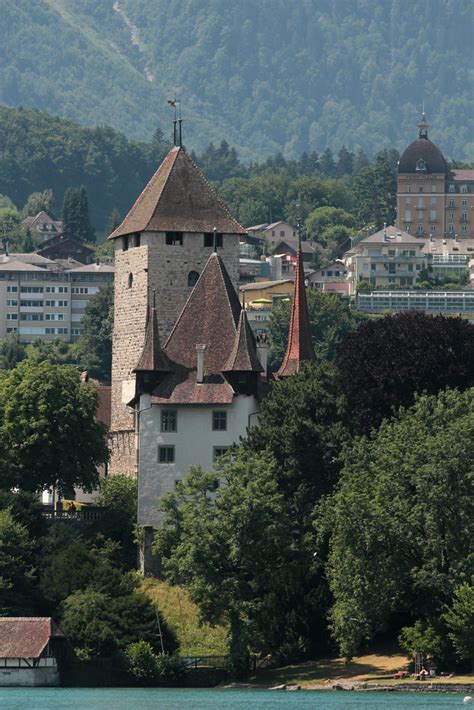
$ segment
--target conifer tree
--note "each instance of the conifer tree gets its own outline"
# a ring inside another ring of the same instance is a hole
[[[63,230],[83,241],[95,242],[96,234],[90,222],[87,192],[85,186],[82,184],[80,188],[68,188],[65,193],[64,198],[62,212]]]

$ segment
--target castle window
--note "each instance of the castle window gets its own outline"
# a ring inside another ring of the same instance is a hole
[[[221,456],[225,454],[228,449],[228,447],[223,446],[221,447],[213,447],[213,461],[215,461]]]
[[[133,284],[133,274],[131,273],[129,273],[128,278],[128,287],[129,289],[132,288]]]
[[[227,431],[227,411],[213,411],[212,416],[212,429],[215,431]]]
[[[448,192],[450,193],[454,193],[455,191],[455,186],[454,184],[450,184],[448,188]]]
[[[436,192],[436,184],[431,184],[431,192],[434,193]]]
[[[175,446],[158,446],[158,463],[163,463],[167,464],[175,462]]]
[[[204,248],[210,248],[214,247],[214,233],[204,233]],[[223,248],[223,233],[216,233],[216,248]]]
[[[467,193],[468,191],[467,185],[462,185],[460,191],[462,193]]]
[[[193,287],[195,286],[199,278],[199,273],[196,271],[190,271],[187,278],[188,287],[192,288]]]
[[[411,191],[411,185],[409,184],[408,185],[407,183],[406,190],[409,194]]]
[[[161,432],[177,432],[177,412],[174,410],[163,410],[161,414]]]
[[[420,224],[417,226],[417,230],[418,234],[422,234],[424,230],[423,227],[424,226]]]
[[[183,233],[181,232],[166,232],[166,245],[177,245],[182,246],[183,244]]]
[[[141,233],[139,232],[135,234],[135,238],[134,245],[135,247],[139,247],[141,242]]]
[[[424,191],[424,187],[423,185],[419,185],[418,190],[419,193],[423,193]]]
[[[463,207],[467,207],[467,201],[466,199],[462,199],[462,202],[461,203]]]
[[[433,234],[436,230],[436,227],[433,223],[431,226],[431,231]]]
[[[129,240],[128,235],[127,235],[122,238],[122,249],[123,251],[127,251],[129,247]]]
[[[449,224],[448,229],[449,233],[453,233],[454,231],[454,226],[453,224]]]
[[[448,203],[449,208],[453,208],[454,206],[454,199],[450,199]]]
[[[461,230],[463,233],[467,232],[467,224],[462,224],[461,226]]]

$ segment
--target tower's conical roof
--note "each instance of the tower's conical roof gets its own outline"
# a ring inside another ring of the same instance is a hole
[[[220,233],[245,234],[243,227],[234,219],[225,205],[217,195],[199,169],[183,148],[175,146],[169,152],[158,169],[132,207],[120,226],[110,235],[109,239],[137,232],[164,232],[168,231],[210,233],[215,229]]]
[[[196,365],[196,344],[206,345],[205,364],[205,372],[221,373],[234,344],[241,307],[233,285],[223,262],[217,253],[213,253],[209,258],[174,327],[165,345],[165,352],[172,361],[192,370]]]
[[[173,370],[168,358],[161,348],[155,300],[155,292],[153,296],[149,309],[144,346],[137,366],[134,368],[134,372],[140,372],[167,373]]]
[[[226,363],[223,368],[223,372],[263,372],[263,368],[257,357],[255,339],[247,318],[245,310],[241,309],[238,326],[232,350]]]
[[[311,336],[309,317],[306,295],[303,264],[301,244],[298,249],[295,271],[295,276],[293,298],[289,328],[288,344],[284,358],[276,376],[280,378],[292,375],[299,371],[302,363],[314,361],[315,357]]]

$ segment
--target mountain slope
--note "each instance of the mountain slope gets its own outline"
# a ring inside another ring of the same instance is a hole
[[[156,126],[169,126],[171,117],[165,101],[178,91],[183,100],[185,139],[190,148],[201,149],[211,140],[217,142],[224,136],[248,160],[281,150],[288,156],[310,149],[338,148],[344,143],[350,148],[363,147],[369,154],[386,146],[402,150],[414,136],[423,99],[432,125],[431,135],[448,157],[471,160],[474,153],[473,54],[474,7],[471,0],[303,0],[293,3],[281,0],[166,0],[37,0],[0,0],[3,18],[0,47],[0,101],[12,105],[33,105],[87,124],[108,123],[134,137],[149,138]]]

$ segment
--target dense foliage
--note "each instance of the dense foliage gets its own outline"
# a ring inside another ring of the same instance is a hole
[[[365,431],[379,424],[401,406],[411,404],[415,392],[435,393],[449,386],[464,389],[474,385],[474,327],[467,321],[459,317],[430,316],[420,312],[412,311],[369,321],[350,333],[338,347],[335,363],[337,373],[336,377],[340,391],[345,394],[354,430]]]
[[[326,503],[323,518],[316,523],[325,529],[330,541],[327,571],[334,601],[331,611],[332,630],[343,654],[352,656],[379,631],[387,629],[395,616],[425,622],[435,629],[443,629],[441,616],[446,604],[450,604],[455,589],[471,579],[474,560],[474,480],[472,462],[474,451],[474,389],[462,393],[447,390],[436,396],[421,396],[410,410],[400,412],[393,422],[385,422],[373,437],[357,439],[347,451],[338,490]],[[454,612],[451,623],[455,629]]]
[[[472,151],[472,106],[466,50],[472,40],[472,10],[469,0],[416,2],[365,0],[322,0],[299,3],[268,0],[258,3],[233,3],[223,13],[217,4],[207,0],[170,4],[162,0],[121,0],[117,3],[76,0],[37,1],[3,0],[2,21],[6,28],[0,48],[0,100],[11,105],[35,106],[90,125],[107,122],[131,136],[145,139],[171,119],[166,99],[174,97],[177,87],[183,98],[186,142],[201,151],[210,139],[217,143],[225,136],[248,160],[282,150],[286,156],[308,150],[338,149],[345,142],[351,150],[360,146],[370,153],[381,147],[395,146],[400,150],[412,134],[425,96],[436,140],[447,154],[464,160]],[[55,52],[45,51],[54,37]]]
[[[76,485],[91,491],[98,483],[97,468],[108,460],[109,455],[105,435],[105,425],[94,420],[97,407],[97,394],[92,388],[80,381],[79,374],[69,367],[45,362],[35,365],[27,360],[21,363],[0,380],[0,488],[7,489],[13,487],[38,492],[45,488],[56,487],[60,493],[65,493]]]

